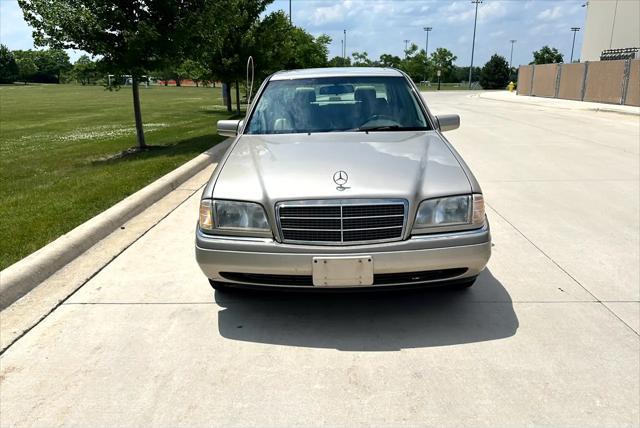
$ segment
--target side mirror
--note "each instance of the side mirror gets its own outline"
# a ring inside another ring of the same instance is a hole
[[[442,132],[458,129],[460,125],[460,116],[456,114],[448,114],[444,115],[437,115],[436,118],[438,122],[441,133]]]
[[[241,120],[219,120],[217,123],[217,133],[222,136],[230,137],[234,137],[238,134],[238,130],[240,126]]]

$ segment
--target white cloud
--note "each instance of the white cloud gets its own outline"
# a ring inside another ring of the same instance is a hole
[[[338,4],[328,7],[320,7],[315,10],[313,17],[313,23],[317,26],[322,25],[327,23],[338,22],[342,22],[344,18],[347,11],[344,9],[342,4]]]
[[[493,38],[501,36],[505,34],[505,31],[503,30],[498,30],[490,33],[489,36]]]
[[[554,6],[553,8],[549,8],[544,10],[537,15],[537,18],[541,20],[553,20],[561,18],[563,15],[563,9],[562,7],[558,5],[559,6]]]

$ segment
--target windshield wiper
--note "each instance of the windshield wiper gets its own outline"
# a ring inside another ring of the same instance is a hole
[[[382,126],[377,126],[369,127],[355,128],[349,131],[359,132],[380,131],[407,131],[426,130],[429,128],[425,127],[402,127],[398,125],[386,125]]]

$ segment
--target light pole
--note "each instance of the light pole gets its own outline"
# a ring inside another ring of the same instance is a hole
[[[347,42],[346,33],[346,29],[343,30],[344,36],[344,59],[346,59],[347,55]]]
[[[580,27],[571,27],[571,29],[570,29],[573,33],[573,39],[571,52],[570,63],[574,62],[573,61],[573,58],[575,42],[576,34],[580,29]]]
[[[290,26],[292,23],[292,0],[289,0],[289,14]]]
[[[341,55],[344,60],[344,42],[341,38]]]
[[[425,54],[428,58],[428,50],[429,38],[429,34],[432,30],[432,27],[424,27],[423,29],[426,33],[426,39],[425,50]]]
[[[407,57],[408,43],[411,41],[406,39],[404,40],[403,40],[405,44],[405,58]]]
[[[511,41],[510,39],[511,47],[511,51],[510,56],[509,67],[511,70],[512,66],[512,62],[513,54],[514,44],[518,41],[513,39]]]
[[[427,79],[428,69],[428,52],[429,34],[432,30],[432,27],[423,27],[423,29],[426,33],[425,55],[425,72],[424,81],[428,80]]]
[[[475,10],[474,27],[472,45],[471,61],[470,65],[469,76],[469,89],[471,88],[472,78],[473,63],[475,44],[475,39],[477,22],[478,8],[479,4],[482,3],[482,0],[471,0],[471,4],[475,4]]]

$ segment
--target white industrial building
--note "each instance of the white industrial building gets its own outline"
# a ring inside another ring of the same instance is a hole
[[[583,43],[580,61],[598,61],[603,51],[613,49],[640,48],[640,0],[590,0],[586,3],[587,13],[584,31]]]

